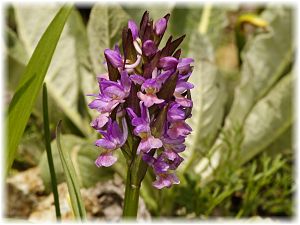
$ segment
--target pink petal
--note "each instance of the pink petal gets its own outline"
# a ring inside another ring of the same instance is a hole
[[[129,77],[132,82],[133,80],[134,84],[138,84],[141,85],[145,82],[145,78],[139,75],[135,74],[134,74]]]
[[[102,153],[96,160],[95,163],[97,166],[98,167],[103,167],[101,166],[108,167],[114,164],[117,160],[117,158],[111,154],[113,153],[111,152],[104,152],[106,153]]]
[[[160,175],[157,175],[156,177],[156,181],[155,181],[152,183],[154,187],[158,188],[156,189],[161,189],[165,187],[169,187],[173,184],[179,184],[180,182],[175,174],[164,174]]]
[[[103,113],[105,114],[100,114],[96,119],[92,121],[90,125],[95,129],[98,130],[102,128],[108,121],[109,113]]]
[[[193,104],[192,100],[186,98],[181,96],[181,94],[179,98],[179,96],[175,96],[175,101],[179,104],[184,107],[192,107],[193,105]]]
[[[147,140],[150,144],[153,150],[153,148],[159,148],[163,146],[163,144],[161,140],[157,138],[155,138],[152,136],[148,137],[148,140]]]
[[[99,147],[101,147],[105,149],[114,149],[116,148],[116,144],[103,138],[104,139],[100,139],[95,142],[95,145]]]
[[[144,102],[144,104],[146,107],[150,107],[155,104],[159,104],[164,102],[164,100],[162,99],[158,99],[156,95],[154,94],[143,94],[142,92],[138,92],[137,95],[140,99],[140,100]]]
[[[170,128],[168,129],[167,134],[173,139],[177,138],[181,136],[185,136],[189,134],[192,130],[190,126],[186,123],[183,121],[179,121],[171,124]]]
[[[161,140],[157,138],[155,138],[152,136],[148,136],[148,137],[141,140],[137,150],[137,154],[141,153],[139,152],[141,151],[147,153],[152,149],[154,149],[162,147],[162,145],[163,145]]]

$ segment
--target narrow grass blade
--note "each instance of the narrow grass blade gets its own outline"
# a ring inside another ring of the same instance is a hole
[[[6,175],[10,168],[15,157],[16,151],[33,107],[34,103],[41,88],[45,76],[51,61],[54,52],[64,26],[67,19],[73,7],[67,6],[61,8],[44,33],[33,53],[22,77],[11,102],[8,109],[8,117],[6,123],[8,131],[8,140],[6,148]]]
[[[61,122],[60,120],[57,126],[56,131],[57,146],[61,161],[66,179],[71,202],[74,214],[77,219],[81,219],[82,221],[86,219],[86,212],[84,206],[84,205],[80,192],[80,187],[75,170],[74,166],[73,165],[69,154],[68,151],[63,151],[61,147],[60,139],[61,127]]]
[[[50,132],[49,126],[48,107],[48,103],[47,90],[46,83],[44,83],[43,88],[43,112],[44,130],[45,144],[48,162],[51,179],[52,190],[54,198],[55,209],[56,213],[56,217],[58,221],[61,219],[61,215],[59,201],[59,197],[57,187],[57,183],[55,170],[53,160],[51,147]]]

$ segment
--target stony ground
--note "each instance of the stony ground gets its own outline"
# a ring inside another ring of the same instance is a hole
[[[39,168],[32,168],[6,179],[6,203],[5,216],[6,218],[28,220],[34,222],[56,221],[54,202],[52,193],[49,195],[46,194],[44,186],[39,174]],[[89,188],[82,188],[81,191],[87,213],[88,220],[97,221],[120,221],[122,213],[122,208],[124,192],[124,185],[120,177],[115,176],[113,180],[98,183],[94,186]],[[58,184],[58,187],[60,205],[63,221],[73,220],[74,218],[72,211],[66,183]],[[140,198],[138,219],[144,221],[150,221],[150,215],[142,199]]]

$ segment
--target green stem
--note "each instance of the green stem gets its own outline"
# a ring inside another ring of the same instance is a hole
[[[46,84],[44,82],[43,89],[43,112],[44,128],[45,144],[48,162],[51,179],[52,190],[54,199],[55,210],[56,212],[56,217],[58,221],[61,219],[61,215],[59,201],[59,197],[57,187],[57,182],[56,177],[53,160],[52,155],[51,146],[50,133],[49,124],[48,109],[47,90]]]
[[[124,201],[123,214],[123,218],[136,219],[137,215],[138,205],[139,197],[140,185],[136,185],[132,184],[132,178],[131,180],[132,172],[131,167],[129,166],[127,174],[126,186],[125,193]]]
[[[129,146],[131,149],[132,157],[131,161],[128,161],[127,179],[126,182],[123,211],[123,218],[127,219],[131,219],[135,220],[137,217],[139,197],[140,190],[141,184],[146,174],[148,166],[146,162],[143,161],[141,154],[137,155],[136,153],[139,142],[138,138],[134,138]],[[151,153],[149,154],[154,154],[154,151]]]

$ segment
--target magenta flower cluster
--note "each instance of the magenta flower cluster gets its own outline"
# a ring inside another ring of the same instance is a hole
[[[122,50],[116,45],[113,50],[107,48],[104,53],[106,61],[107,73],[98,76],[99,94],[93,95],[95,99],[89,104],[90,108],[99,111],[98,117],[91,122],[91,126],[101,134],[102,138],[94,143],[103,149],[96,161],[97,166],[109,167],[117,161],[114,151],[119,148],[123,151],[130,150],[130,154],[141,155],[143,160],[152,168],[156,176],[153,186],[159,189],[180,183],[175,171],[184,159],[178,154],[185,150],[185,139],[193,129],[184,121],[191,116],[192,101],[190,91],[194,87],[188,81],[193,69],[191,65],[193,58],[180,58],[181,49],[177,49],[185,35],[174,40],[170,37],[163,48],[159,50],[159,45],[164,35],[170,15],[168,14],[154,23],[149,17],[149,13],[145,12],[140,23],[139,29],[134,21],[128,20],[128,27],[123,28],[122,37]],[[136,150],[129,148],[135,145],[131,143],[137,140]]]

